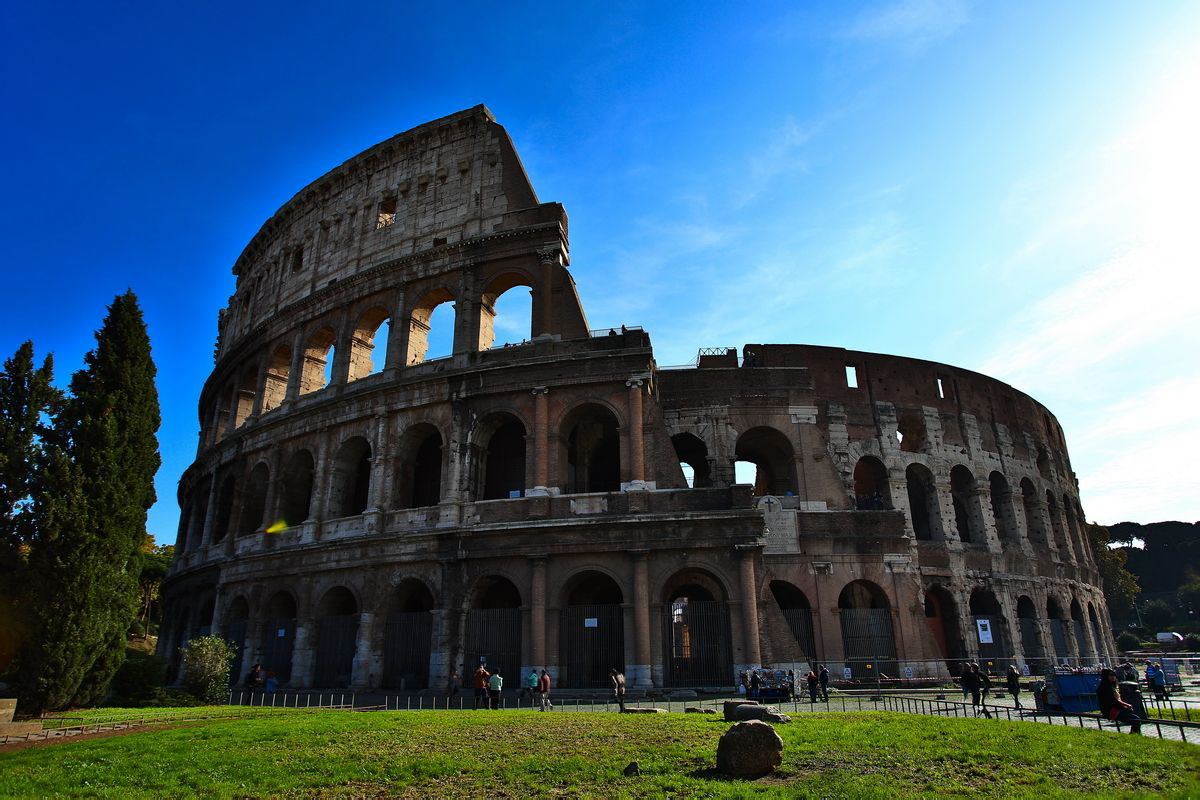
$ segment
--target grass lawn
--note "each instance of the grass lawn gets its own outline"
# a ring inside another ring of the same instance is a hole
[[[1001,797],[1101,794],[1105,796],[1200,795],[1200,748],[1182,743],[1028,723],[928,717],[881,713],[804,715],[777,729],[785,741],[784,764],[775,775],[752,782],[724,780],[711,774],[718,738],[730,725],[706,715],[638,715],[511,712],[298,712],[231,720],[221,719],[98,739],[46,745],[0,753],[0,793],[5,796],[79,794],[119,797],[173,795],[271,796],[305,794],[435,796],[765,796],[878,797],[987,795]],[[622,768],[636,759],[643,775],[624,778]]]

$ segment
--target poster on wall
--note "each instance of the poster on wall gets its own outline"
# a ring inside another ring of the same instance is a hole
[[[984,619],[978,619],[976,622],[980,644],[989,644],[993,643],[993,637],[990,625],[990,620]]]

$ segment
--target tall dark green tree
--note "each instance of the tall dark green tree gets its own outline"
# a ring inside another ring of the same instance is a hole
[[[29,547],[28,569],[32,580],[22,595],[23,615],[38,614],[39,637],[26,637],[18,659],[23,706],[31,711],[74,705],[88,705],[100,700],[124,657],[125,637],[139,605],[140,549],[146,535],[146,513],[155,500],[153,477],[160,463],[156,435],[160,418],[149,339],[136,296],[131,291],[115,299],[96,337],[96,348],[85,357],[85,368],[73,376],[70,395],[43,445],[43,458],[34,495],[35,528]]]
[[[1089,523],[1085,527],[1102,581],[1102,586],[1111,617],[1118,621],[1127,619],[1133,612],[1133,604],[1136,597],[1141,591],[1137,578],[1126,568],[1127,554],[1126,549],[1110,547],[1111,534],[1108,528],[1100,525]]]

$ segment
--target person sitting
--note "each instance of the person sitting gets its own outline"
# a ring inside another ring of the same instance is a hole
[[[265,681],[266,675],[261,663],[256,663],[251,670],[246,679],[246,685],[249,690],[259,690],[263,688]]]
[[[1118,723],[1125,722],[1131,726],[1131,732],[1139,735],[1142,719],[1133,710],[1133,706],[1121,699],[1119,689],[1119,685],[1116,674],[1112,669],[1104,668],[1100,674],[1100,682],[1096,693],[1101,714],[1107,719]]]
[[[269,693],[274,693],[278,691],[278,683],[276,675],[273,671],[269,671],[266,676],[265,683],[265,691]]]

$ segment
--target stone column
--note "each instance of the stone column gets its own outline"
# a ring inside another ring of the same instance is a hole
[[[548,435],[548,387],[534,387],[532,391],[534,398],[534,487],[526,493],[530,496],[542,496],[549,494],[548,463],[549,452]]]
[[[629,388],[628,412],[629,416],[629,482],[625,490],[636,490],[648,488],[645,481],[642,387],[645,381],[640,378],[632,378],[625,383]]]
[[[219,483],[218,479],[219,474],[215,469],[210,478],[210,489],[206,503],[206,514],[199,545],[199,549],[206,549],[211,543],[216,514],[215,509]]]
[[[310,640],[312,630],[316,624],[315,620],[307,618],[298,618],[295,623],[295,633],[293,646],[291,678],[289,682],[291,688],[301,688],[310,687],[313,681],[314,653]]]
[[[297,333],[293,340],[291,362],[289,368],[288,381],[285,393],[285,402],[294,401],[298,398],[303,376],[303,367],[305,363],[305,348],[306,342],[301,338],[301,334]]]
[[[759,640],[759,632],[756,585],[754,559],[761,552],[757,546],[751,546],[740,549],[740,583],[746,665],[738,669],[752,668],[756,669],[761,666],[761,654]]]
[[[552,246],[539,251],[539,257],[542,267],[542,275],[539,288],[538,318],[535,332],[535,336],[552,333],[553,327],[553,284],[556,270],[561,265],[560,252],[557,246]]]
[[[374,512],[382,510],[386,504],[386,499],[383,491],[387,464],[389,460],[386,456],[387,435],[388,419],[382,414],[376,414],[375,419],[375,427],[372,448],[369,493],[367,511]]]
[[[311,506],[309,518],[314,524],[315,530],[319,532],[321,524],[325,517],[328,489],[328,472],[327,442],[323,436],[318,443],[315,454]]]
[[[381,671],[382,654],[372,649],[376,615],[371,612],[361,612],[352,667],[351,688],[359,689],[374,688],[378,685]]]
[[[531,635],[530,654],[531,666],[541,669],[546,666],[546,556],[535,556],[530,559],[531,571],[530,637]]]
[[[652,668],[647,550],[630,551],[633,559],[633,577],[634,599],[633,612],[635,648],[635,663],[629,666],[629,673],[627,677],[631,686],[644,688],[652,686]]]
[[[275,447],[269,457],[269,473],[265,498],[263,520],[260,529],[270,528],[279,518],[278,507],[281,493],[279,490],[283,481],[281,473],[281,453],[279,447]]]

